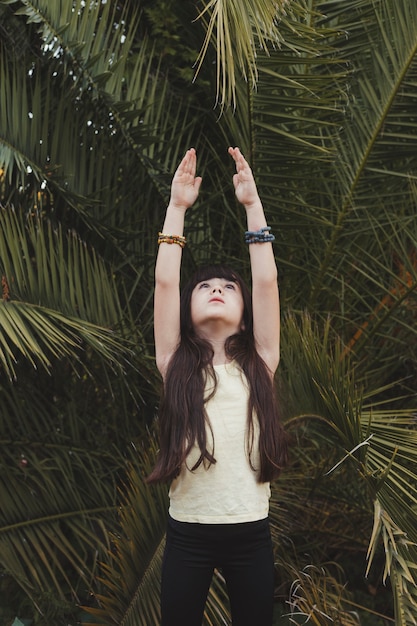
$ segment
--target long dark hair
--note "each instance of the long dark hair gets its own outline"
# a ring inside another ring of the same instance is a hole
[[[200,448],[200,456],[192,470],[203,464],[209,466],[217,461],[207,448],[207,430],[210,426],[204,407],[204,392],[208,375],[213,380],[214,390],[211,395],[215,394],[216,376],[212,364],[213,350],[210,344],[194,331],[191,316],[191,297],[195,286],[201,282],[214,278],[218,278],[237,283],[241,290],[244,306],[242,330],[227,339],[225,347],[227,356],[236,361],[246,376],[249,385],[248,422],[248,447],[250,460],[254,437],[253,415],[256,415],[259,425],[259,443],[260,465],[258,477],[259,482],[267,482],[277,477],[288,460],[287,436],[279,417],[276,388],[272,374],[256,350],[253,331],[252,301],[248,287],[237,272],[224,265],[210,265],[197,270],[181,292],[180,317],[181,343],[170,360],[166,374],[159,411],[160,451],[154,468],[146,482],[170,481],[178,475],[181,467],[194,444]]]

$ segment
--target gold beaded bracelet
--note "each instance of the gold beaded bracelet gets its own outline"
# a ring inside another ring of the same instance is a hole
[[[158,246],[162,243],[174,244],[178,244],[181,248],[184,248],[186,244],[186,238],[185,236],[177,235],[165,234],[159,231],[158,236]]]

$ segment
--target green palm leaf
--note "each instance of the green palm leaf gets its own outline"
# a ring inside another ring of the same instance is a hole
[[[97,595],[100,608],[87,610],[95,616],[96,622],[103,624],[117,624],[124,623],[131,626],[145,625],[150,620],[156,623],[160,620],[159,605],[159,581],[164,541],[167,504],[167,491],[165,486],[152,489],[144,485],[143,476],[150,471],[150,462],[146,454],[141,453],[141,466],[132,466],[129,473],[128,489],[123,498],[124,502],[120,515],[122,534],[110,538],[112,546],[108,554],[108,563],[103,563],[100,578],[104,590]]]
[[[6,450],[3,445],[4,461],[0,485],[2,508],[0,519],[0,551],[2,568],[17,581],[22,588],[35,601],[52,589],[64,600],[67,589],[84,597],[83,586],[90,585],[96,565],[94,556],[97,550],[104,550],[103,521],[104,516],[109,521],[116,511],[113,501],[114,486],[103,471],[103,461],[109,463],[113,458],[108,454],[92,456],[87,450],[70,448],[64,445],[49,446],[38,452],[35,447],[31,452],[27,443],[15,443]],[[25,456],[21,459],[19,472],[14,471],[16,458],[14,454],[19,447],[26,450]]]
[[[296,405],[291,408],[292,417],[288,421],[291,431],[310,421],[318,425],[322,438],[336,445],[340,455],[337,462],[328,463],[318,473],[316,480],[324,488],[329,475],[341,471],[345,463],[352,463],[363,483],[363,487],[368,493],[368,507],[375,501],[374,530],[370,536],[370,546],[368,552],[371,561],[378,549],[379,540],[383,539],[385,558],[385,576],[392,575],[394,579],[398,616],[403,613],[408,616],[402,624],[413,624],[411,617],[417,610],[415,590],[417,578],[414,564],[417,541],[415,514],[417,503],[417,476],[413,459],[417,441],[416,437],[414,409],[382,408],[378,399],[380,389],[367,394],[360,393],[366,382],[357,379],[341,354],[340,346],[332,340],[329,325],[324,337],[305,316],[300,326],[294,318],[288,318],[283,349],[285,356],[285,388]],[[389,404],[396,404],[392,397]]]
[[[34,195],[41,191],[42,209],[50,212],[49,195],[54,194],[57,214],[67,214],[69,206],[95,229],[116,230],[118,238],[127,230],[136,230],[132,209],[138,205],[138,189],[144,190],[142,201],[156,204],[165,203],[168,190],[160,175],[165,168],[177,162],[182,149],[175,145],[180,135],[185,147],[189,145],[190,119],[183,110],[179,120],[179,103],[184,99],[181,94],[171,92],[168,78],[160,67],[160,54],[146,36],[140,37],[141,25],[137,11],[128,5],[121,11],[111,3],[87,5],[79,1],[74,11],[66,2],[50,3],[42,2],[27,2],[17,11],[37,26],[43,47],[43,54],[33,67],[32,61],[14,63],[2,54],[0,93],[0,159],[6,177],[19,189],[34,189]],[[103,156],[112,153],[118,156],[118,164]],[[9,124],[9,118],[19,120],[19,124]],[[63,89],[68,97],[61,98]]]
[[[222,108],[226,105],[236,105],[236,98],[237,68],[249,83],[252,89],[256,86],[257,78],[256,49],[268,50],[268,44],[280,44],[281,38],[278,27],[280,17],[284,11],[286,0],[275,2],[268,0],[247,0],[238,4],[220,0],[210,0],[205,3],[197,19],[204,19],[206,34],[197,63],[197,74],[206,55],[211,41],[213,40],[216,53],[216,62],[217,72],[216,77],[217,91],[216,102],[220,104]]]
[[[71,357],[78,360],[82,349],[92,349],[110,364],[124,361],[122,342],[110,330],[121,322],[122,314],[117,292],[111,273],[102,260],[76,237],[69,234],[65,238],[60,228],[54,229],[50,223],[31,217],[25,224],[21,215],[12,210],[2,209],[0,218],[0,266],[3,279],[3,297],[0,308],[0,313],[2,329],[0,359],[5,372],[12,378],[16,375],[15,364],[20,356],[26,357],[35,367],[38,363],[49,369],[53,358]]]

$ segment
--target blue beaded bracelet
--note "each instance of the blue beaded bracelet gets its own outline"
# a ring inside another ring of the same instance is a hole
[[[267,226],[257,231],[245,231],[245,243],[251,244],[254,243],[258,243],[271,242],[275,240],[275,236],[271,233],[270,234],[271,227]]]

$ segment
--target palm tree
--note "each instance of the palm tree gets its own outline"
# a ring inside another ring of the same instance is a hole
[[[152,426],[160,388],[152,357],[152,276],[157,234],[168,198],[171,174],[186,147],[196,145],[204,184],[199,203],[187,218],[186,272],[210,258],[236,263],[245,275],[249,272],[241,236],[243,217],[234,199],[226,146],[237,143],[250,158],[275,235],[284,315],[282,366],[278,377],[287,427],[294,436],[293,464],[275,487],[270,509],[277,550],[277,613],[308,616],[313,624],[355,624],[375,613],[393,615],[400,626],[416,624],[416,461],[415,398],[416,211],[415,94],[417,5],[411,0],[295,0],[281,4],[266,0],[219,1],[192,3],[161,0],[86,2],[80,0],[0,0],[0,262],[2,278],[1,393],[0,564],[3,620],[29,616],[38,624],[86,623],[148,625],[158,623],[158,574],[163,543],[166,491],[143,486],[156,444]],[[205,621],[214,624],[228,623],[227,604],[219,571],[212,588]],[[383,606],[388,594],[377,591],[381,580],[390,581],[393,608]],[[362,581],[369,565],[368,594]]]

